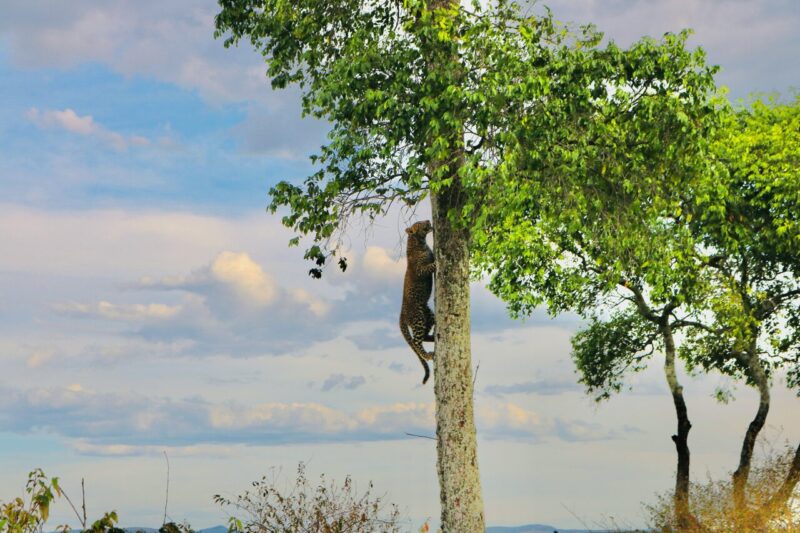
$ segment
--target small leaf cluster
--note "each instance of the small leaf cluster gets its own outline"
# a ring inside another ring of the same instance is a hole
[[[609,398],[612,393],[619,392],[624,384],[624,379],[629,372],[637,372],[646,368],[646,358],[652,350],[656,341],[651,325],[636,312],[618,313],[607,319],[602,320],[595,317],[591,320],[590,324],[572,338],[573,358],[580,376],[580,382],[586,386],[588,393],[593,395],[597,402]]]
[[[58,478],[48,479],[40,468],[29,472],[25,492],[28,498],[18,497],[7,503],[0,503],[0,532],[15,533],[33,533],[41,530],[42,525],[48,520],[51,503],[62,494],[59,485]]]
[[[27,497],[18,497],[7,503],[0,502],[0,533],[34,533],[41,532],[50,515],[51,504],[58,498],[65,495],[57,477],[48,478],[42,470],[38,468],[29,472],[25,490]],[[99,519],[83,530],[88,533],[124,533],[116,526],[118,519],[116,512],[112,511],[105,514]],[[69,533],[72,529],[67,525],[61,525],[54,529],[63,533]]]

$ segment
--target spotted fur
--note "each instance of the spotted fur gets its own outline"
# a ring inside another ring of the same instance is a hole
[[[407,267],[404,283],[402,304],[399,323],[402,334],[421,362],[425,372],[422,384],[426,383],[430,376],[430,370],[427,361],[433,358],[434,352],[427,353],[423,346],[423,342],[431,342],[435,340],[431,332],[434,326],[434,315],[428,304],[432,291],[435,270],[434,255],[426,240],[427,234],[433,231],[430,221],[420,221],[405,230],[408,235],[407,244]]]

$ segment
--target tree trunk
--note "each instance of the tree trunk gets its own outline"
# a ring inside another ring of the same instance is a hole
[[[476,430],[474,420],[471,352],[469,251],[471,227],[460,223],[466,196],[457,171],[464,165],[464,133],[457,102],[452,102],[452,109],[438,109],[441,115],[451,117],[440,121],[437,129],[431,129],[429,143],[444,139],[449,147],[449,155],[440,160],[436,155],[429,163],[436,271],[435,276],[435,323],[434,388],[436,403],[437,467],[440,489],[441,513],[441,528],[444,533],[485,533],[485,526],[477,454]],[[439,38],[438,16],[452,17],[459,0],[431,0],[426,8],[434,13],[433,28],[427,28],[423,36],[423,49],[430,72],[429,82],[433,84],[432,92],[441,93],[451,85],[463,84],[463,70],[455,42]],[[457,222],[451,222],[450,213]]]
[[[432,195],[434,230],[434,247],[436,266],[435,301],[436,333],[434,365],[437,435],[437,466],[440,489],[442,531],[446,533],[482,533],[485,529],[477,456],[476,428],[474,423],[470,331],[469,243],[469,229],[454,227],[448,218],[448,210],[460,208],[460,183],[456,179],[453,185]]]
[[[772,513],[777,513],[785,508],[797,485],[800,481],[800,445],[798,445],[788,472],[781,486],[771,498],[767,504],[768,511]]]
[[[733,475],[733,499],[737,516],[744,517],[747,513],[745,489],[749,476],[754,448],[758,435],[765,424],[770,405],[769,381],[755,351],[755,347],[751,347],[742,362],[746,364],[749,374],[759,391],[759,406],[755,416],[749,425],[743,440],[738,468]]]
[[[665,345],[665,373],[668,385],[671,392],[676,413],[677,423],[677,433],[671,437],[676,447],[677,455],[677,468],[674,499],[676,523],[681,531],[698,529],[697,521],[690,512],[689,503],[690,463],[690,453],[688,445],[688,435],[691,428],[682,387],[678,381],[675,365],[676,350],[672,330],[666,321],[661,325],[662,335]]]

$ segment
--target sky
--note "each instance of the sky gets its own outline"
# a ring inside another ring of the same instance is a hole
[[[276,468],[289,480],[298,462],[307,462],[309,476],[352,477],[361,488],[373,480],[377,491],[398,504],[410,528],[439,515],[434,442],[405,434],[433,435],[433,388],[420,386],[421,368],[396,327],[403,275],[402,230],[418,214],[397,213],[349,233],[351,269],[312,281],[300,249],[285,246],[292,235],[266,209],[268,188],[280,179],[299,180],[310,170],[307,157],[325,138],[325,124],[299,118],[298,91],[271,92],[260,57],[247,47],[226,50],[213,36],[213,0],[2,0],[0,26],[0,502],[21,494],[28,470],[38,466],[60,480],[74,500],[84,477],[90,517],[115,508],[125,526],[156,526],[162,523],[168,455],[169,459],[169,518],[202,527],[224,523],[226,514],[211,501],[214,494],[234,495]],[[569,357],[571,335],[581,327],[576,317],[537,314],[525,321],[511,321],[499,302],[478,283],[473,286],[473,356],[477,371],[475,399],[482,483],[488,524],[550,523],[562,527],[644,523],[643,504],[674,483],[673,410],[657,357],[624,393],[598,406],[582,392]],[[793,0],[554,0],[548,4],[559,20],[593,24],[624,46],[641,36],[694,27],[693,45],[703,45],[734,100],[755,92],[789,92],[800,84],[800,4]],[[690,376],[682,371],[693,427],[690,439],[695,479],[723,475],[734,468],[741,436],[758,403],[754,392],[717,376]],[[796,399],[778,377],[766,434],[776,443],[800,441]],[[733,388],[737,400],[722,406],[711,397],[718,387]],[[53,523],[76,522],[63,502],[53,510]]]

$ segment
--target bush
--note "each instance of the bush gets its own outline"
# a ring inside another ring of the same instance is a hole
[[[394,533],[400,531],[399,511],[396,505],[386,505],[381,497],[374,497],[372,482],[363,494],[359,495],[350,476],[346,477],[343,484],[339,486],[322,475],[317,486],[312,488],[306,476],[304,463],[299,463],[295,484],[287,490],[278,489],[278,475],[266,476],[252,484],[253,488],[231,500],[219,495],[214,496],[215,502],[225,507],[231,507],[245,515],[241,518],[232,515],[229,519],[229,531],[244,533],[266,533],[290,531],[308,533]]]
[[[793,458],[795,452],[787,446],[784,450],[769,449],[764,452],[761,460],[751,468],[746,491],[748,507],[745,513],[737,513],[734,508],[731,476],[723,480],[708,479],[705,483],[693,483],[690,487],[690,511],[700,524],[698,531],[705,533],[728,533],[734,531],[757,531],[761,533],[800,532],[800,487],[796,488],[787,506],[781,509],[770,509],[767,504],[783,482]],[[673,494],[669,492],[658,495],[656,504],[645,507],[649,517],[649,524],[655,531],[666,532],[675,532],[680,531],[675,521]]]
[[[19,497],[7,503],[0,502],[0,533],[34,533],[40,531],[49,516],[50,505],[54,499],[62,494],[58,482],[58,478],[48,479],[41,469],[35,469],[29,473],[28,481],[25,488],[27,500],[23,497]]]
[[[50,505],[57,497],[66,496],[60,485],[57,477],[48,478],[41,469],[36,468],[29,473],[25,491],[28,497],[18,497],[7,503],[0,502],[0,533],[40,533],[49,517]],[[113,511],[104,514],[101,518],[90,525],[84,524],[83,532],[88,533],[126,533],[115,526],[118,520],[117,513]],[[71,531],[68,525],[60,525],[54,529],[62,533],[67,533]]]

